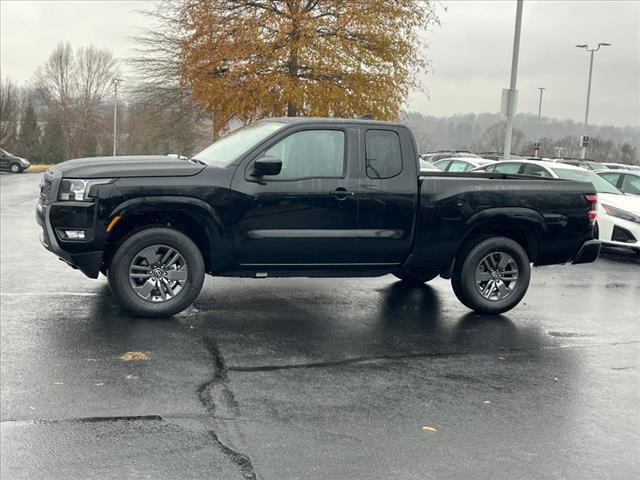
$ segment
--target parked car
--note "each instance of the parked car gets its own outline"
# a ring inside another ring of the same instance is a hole
[[[439,171],[441,170],[433,164],[424,160],[421,157],[419,160],[419,164],[420,172]]]
[[[559,178],[567,180],[588,181],[593,184],[598,194],[598,210],[596,230],[599,240],[606,245],[629,247],[640,253],[640,197],[626,195],[599,175],[592,171],[558,162],[557,163],[534,161],[507,161],[474,170],[496,173],[516,174],[552,178]]]
[[[1,148],[0,149],[0,169],[9,171],[13,173],[21,173],[30,167],[31,163],[27,160],[21,157],[16,156],[12,154]]]
[[[407,285],[419,285],[439,275],[451,279],[454,292],[463,304],[478,312],[494,314],[506,311],[518,304],[528,289],[531,265],[592,262],[598,255],[601,243],[592,238],[597,195],[591,183],[533,179],[505,175],[437,172],[419,173],[415,141],[409,129],[401,124],[361,120],[281,118],[261,121],[228,134],[187,161],[155,157],[103,157],[68,161],[50,168],[43,177],[36,217],[42,228],[42,242],[46,248],[89,277],[106,274],[116,301],[137,315],[155,317],[176,314],[191,304],[200,292],[205,274],[242,277],[293,276],[378,276],[392,273]]]
[[[485,159],[497,161],[502,161],[504,157],[504,153],[498,152],[484,152],[479,154],[480,157]],[[518,159],[523,159],[524,157],[518,155],[510,154],[510,159],[514,159],[514,160]]]
[[[448,158],[437,161],[433,165],[440,170],[450,172],[462,172],[490,164],[495,163],[495,161],[481,158]]]
[[[612,169],[618,169],[627,170],[640,171],[640,166],[624,164],[616,163],[604,163],[602,164],[605,168]]]
[[[615,186],[625,194],[634,195],[640,195],[640,172],[628,170],[601,170],[595,173],[597,173]]]
[[[602,163],[590,160],[574,159],[557,159],[553,161],[564,163],[570,165],[583,168],[594,171],[608,168]]]
[[[421,155],[429,158],[424,158],[431,163],[435,163],[436,161],[441,160],[447,158],[483,158],[478,155],[468,151],[458,150],[459,151],[454,150],[448,151],[444,151],[434,152]]]

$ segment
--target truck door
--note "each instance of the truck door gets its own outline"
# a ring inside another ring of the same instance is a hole
[[[351,264],[356,262],[357,228],[357,129],[324,124],[314,127],[307,124],[285,131],[245,164],[240,166],[232,182],[232,189],[242,193],[244,206],[234,232],[234,246],[238,263],[245,265],[292,265]],[[278,175],[265,175],[258,182],[250,176],[252,162],[264,156],[280,158],[283,167]]]
[[[360,140],[361,150],[360,171],[361,181],[358,193],[359,207],[358,234],[358,262],[369,263],[397,264],[403,262],[409,254],[412,245],[414,222],[418,201],[417,194],[418,184],[417,163],[411,135],[406,129],[391,127],[373,127],[360,129]]]

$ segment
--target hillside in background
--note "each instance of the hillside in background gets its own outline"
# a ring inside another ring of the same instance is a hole
[[[409,111],[402,120],[413,130],[418,145],[418,149],[422,152],[447,149],[465,149],[477,151],[500,151],[504,133],[498,132],[504,119],[499,113],[461,114],[447,117],[437,117]],[[582,133],[582,124],[572,120],[564,120],[542,117],[540,124],[540,136],[543,149],[558,146],[565,147],[564,156],[574,156],[578,151],[579,138]],[[618,127],[593,125],[588,128],[588,135],[597,143],[612,147],[601,150],[603,155],[612,158],[601,158],[601,160],[616,161],[615,149],[627,144],[636,152],[634,163],[638,162],[637,152],[640,151],[640,127]],[[537,116],[529,114],[518,114],[514,121],[513,153],[531,155],[536,133]],[[544,154],[555,156],[554,149]]]

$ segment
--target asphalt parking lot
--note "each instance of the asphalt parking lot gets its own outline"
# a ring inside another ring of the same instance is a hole
[[[104,278],[89,280],[40,247],[34,213],[40,174],[1,175],[1,475],[2,479],[42,478],[267,479],[634,478],[640,468],[640,255],[619,251],[606,252],[595,264],[534,269],[530,290],[522,304],[504,316],[484,317],[473,315],[455,299],[448,282],[439,278],[420,288],[404,288],[390,276],[373,279],[280,279],[264,280],[208,278],[196,305],[174,318],[160,321],[132,318],[121,312],[113,301]]]

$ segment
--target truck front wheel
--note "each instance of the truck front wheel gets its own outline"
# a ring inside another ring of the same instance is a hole
[[[530,279],[530,264],[528,256],[522,247],[515,241],[505,237],[493,237],[466,244],[462,247],[459,257],[456,261],[452,277],[452,284],[454,292],[461,302],[476,312],[484,314],[497,314],[505,312],[515,307],[522,299],[527,291]]]
[[[126,309],[139,316],[148,317],[166,317],[176,314],[191,305],[198,295],[202,287],[204,279],[204,262],[201,252],[192,240],[177,230],[153,227],[143,230],[132,235],[122,243],[113,256],[108,272],[109,285],[114,296]]]

